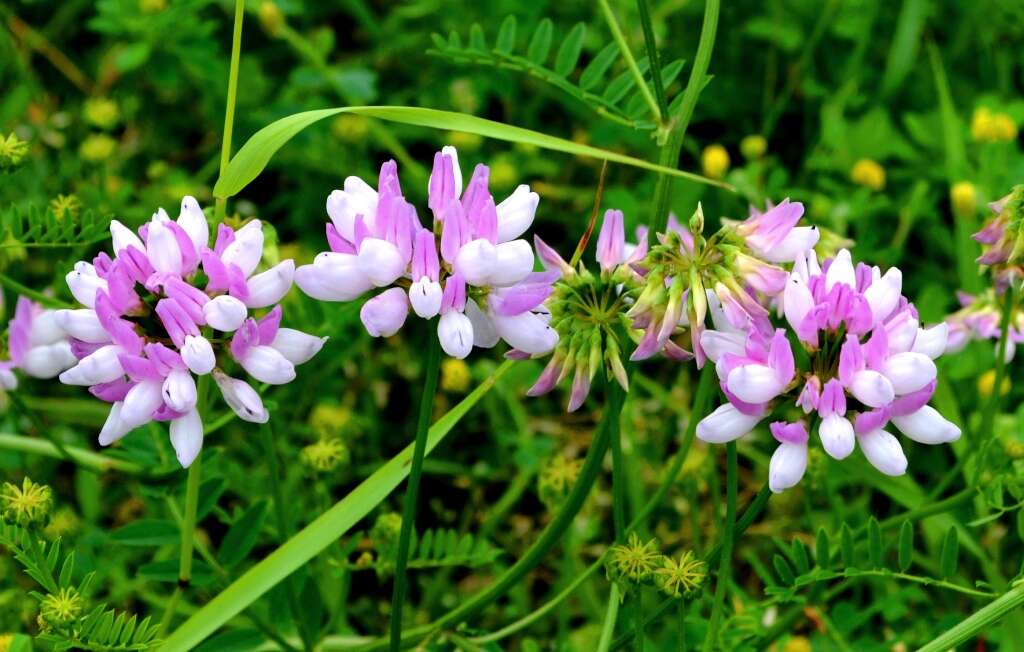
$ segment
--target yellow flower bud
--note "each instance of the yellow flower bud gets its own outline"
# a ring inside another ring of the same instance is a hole
[[[267,34],[275,38],[285,23],[285,17],[276,3],[271,0],[265,0],[260,4],[258,15],[261,25]]]
[[[853,182],[859,185],[869,188],[874,191],[880,191],[885,187],[886,177],[884,168],[877,162],[871,159],[860,159],[853,166],[850,173],[850,177]]]
[[[730,166],[730,158],[727,150],[721,144],[712,144],[704,149],[701,156],[702,164],[702,168],[705,176],[714,179],[720,179],[724,177]]]
[[[977,385],[979,394],[986,397],[991,395],[995,384],[995,369],[990,369],[981,375],[977,381]],[[1005,396],[1009,393],[1011,386],[1009,378],[1004,376],[1001,384],[1000,395]]]
[[[787,641],[783,649],[783,652],[812,652],[812,647],[809,640],[805,637],[801,636],[794,636]]]
[[[0,637],[0,652],[8,652],[13,642],[14,638],[14,634],[2,634]]]
[[[441,386],[444,391],[455,393],[465,393],[468,389],[472,380],[470,369],[467,363],[463,360],[452,358],[446,358],[441,365]]]
[[[994,139],[993,132],[994,132],[992,114],[990,110],[986,107],[979,107],[973,112],[971,123],[971,131],[972,139],[977,142],[989,142]]]
[[[76,621],[82,613],[84,603],[75,588],[60,588],[59,593],[46,595],[40,603],[40,621],[45,625],[51,627],[64,627]]]
[[[767,142],[765,138],[758,134],[745,136],[741,141],[740,146],[740,151],[747,160],[754,160],[759,159],[764,156],[767,150]]]
[[[91,125],[103,129],[110,129],[117,125],[120,119],[120,112],[118,104],[113,99],[97,97],[86,100],[83,107],[83,113],[85,120]]]
[[[351,419],[351,412],[346,408],[341,406],[322,403],[316,406],[310,416],[309,422],[314,431],[324,438],[337,435],[340,430],[347,426]]]
[[[94,163],[103,161],[111,157],[117,149],[117,141],[105,134],[94,134],[89,136],[81,143],[79,152],[83,159]]]
[[[163,11],[167,6],[167,0],[139,0],[139,8],[142,13],[149,14],[154,14]]]
[[[349,450],[341,440],[336,438],[327,438],[302,449],[300,456],[301,461],[313,470],[322,473],[334,471],[338,466],[348,464],[350,457]]]
[[[950,200],[954,215],[958,217],[970,217],[976,214],[977,206],[977,194],[975,186],[971,183],[967,181],[961,181],[954,184],[950,190]]]
[[[992,133],[994,140],[1002,142],[1012,142],[1017,138],[1018,128],[1014,120],[1008,115],[1004,113],[997,113],[992,118]]]
[[[0,515],[5,520],[23,527],[41,526],[46,520],[53,506],[52,492],[49,486],[38,484],[25,477],[21,486],[6,482],[0,490]]]

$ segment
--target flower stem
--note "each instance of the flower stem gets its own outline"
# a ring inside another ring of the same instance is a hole
[[[714,45],[719,13],[719,0],[707,0],[698,47],[693,66],[678,113],[672,117],[669,136],[662,148],[659,158],[659,164],[668,167],[677,168],[680,154],[688,125],[700,94],[706,82],[706,75]],[[668,210],[673,182],[670,176],[663,174],[659,176],[654,195],[655,211],[651,223],[655,228],[651,234],[667,230]]]
[[[623,542],[625,537],[626,517],[625,509],[627,500],[626,491],[626,482],[621,439],[621,431],[619,420],[615,420],[607,424],[610,434],[610,443],[612,460],[613,520],[616,542]]]
[[[954,649],[959,645],[978,633],[989,629],[1005,616],[1024,604],[1024,582],[1018,582],[1012,589],[928,643],[919,649],[918,652],[938,652]]]
[[[1005,354],[1009,333],[1011,317],[1014,310],[1014,289],[1012,281],[1005,291],[1000,324],[1000,334],[996,351],[994,383],[991,394],[985,408],[976,440],[980,440],[982,444],[975,464],[974,485],[978,484],[981,471],[985,466],[985,462],[990,445],[994,438],[994,430],[995,417],[1001,406],[1001,387],[1005,373],[1006,363]]]
[[[609,650],[614,632],[614,628],[618,613],[620,601],[619,596],[618,585],[612,582],[606,612],[601,635],[597,649],[597,652],[606,652]]]
[[[735,441],[730,441],[727,445],[727,482],[726,515],[724,527],[722,552],[717,576],[713,610],[711,615],[707,637],[703,649],[709,652],[717,647],[718,637],[718,631],[721,623],[724,604],[731,580],[731,560],[733,545],[733,538],[736,516],[737,488],[737,453]]]
[[[661,123],[664,117],[641,71],[618,24],[617,20],[607,0],[599,0],[600,5],[603,15],[625,61],[630,72],[634,78],[637,86],[650,110],[655,122]]]
[[[220,160],[220,174],[223,174],[230,161],[232,142],[232,135],[236,100],[241,47],[241,41],[245,2],[241,0],[236,0],[235,7],[231,55],[222,144]],[[215,207],[216,223],[222,223],[226,214],[226,198],[217,197]]]
[[[201,451],[188,469],[185,501],[184,520],[181,533],[181,549],[178,580],[179,584],[182,588],[187,587],[191,581],[192,563],[194,543],[194,534],[197,520],[198,498],[201,475]]]
[[[655,96],[661,115],[667,117],[669,112],[663,85],[660,61],[659,57],[647,0],[637,0],[637,4],[652,76]]]
[[[392,602],[390,630],[390,651],[395,652],[401,649],[402,614],[407,586],[406,568],[417,507],[419,485],[425,453],[427,434],[429,428],[439,372],[440,358],[440,342],[433,328],[436,324],[436,320],[432,320],[428,329],[429,344],[417,425],[417,430],[407,489],[404,502],[400,534],[397,551]]]

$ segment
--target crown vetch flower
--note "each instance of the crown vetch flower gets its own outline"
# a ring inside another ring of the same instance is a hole
[[[67,332],[59,325],[55,310],[48,310],[24,297],[18,297],[14,316],[8,324],[8,345],[10,360],[0,361],[0,386],[10,391],[17,387],[17,378],[12,371],[19,369],[31,377],[46,379],[54,377],[77,363],[77,358],[73,355],[71,343]]]
[[[296,283],[306,294],[325,301],[350,301],[377,287],[382,291],[365,303],[359,316],[371,336],[392,336],[404,325],[410,310],[425,320],[439,315],[438,334],[443,350],[453,358],[466,358],[474,346],[491,349],[501,338],[523,355],[544,354],[556,346],[557,334],[549,327],[547,313],[541,304],[550,294],[554,275],[533,273],[534,255],[528,242],[520,238],[533,221],[539,197],[523,184],[510,196],[497,205],[489,190],[489,168],[478,164],[465,189],[456,151],[448,145],[435,155],[428,187],[428,205],[433,217],[430,229],[423,226],[414,206],[403,197],[394,160],[382,165],[376,190],[357,177],[347,177],[343,190],[334,190],[327,199],[329,252],[320,253],[312,263],[296,270]]]
[[[956,293],[962,308],[946,318],[949,334],[945,352],[952,353],[962,350],[973,339],[994,341],[997,349],[1001,334],[1001,315],[1003,299],[995,289],[991,288],[976,296],[963,292]],[[1010,362],[1014,356],[1017,345],[1024,342],[1024,310],[1018,305],[1013,307],[1010,317],[1005,350],[1002,353],[1006,362]]]
[[[988,205],[995,214],[972,238],[983,245],[983,254],[977,259],[978,263],[991,266],[999,291],[1004,290],[1009,282],[1024,276],[1021,265],[1024,260],[1024,184],[1014,187],[1010,193],[1001,199]]]
[[[100,445],[110,445],[135,428],[153,420],[170,422],[170,439],[182,466],[190,466],[202,447],[203,427],[197,408],[196,376],[212,374],[227,404],[244,420],[261,423],[269,417],[257,392],[247,382],[227,376],[221,369],[230,359],[258,381],[270,384],[289,383],[295,376],[294,366],[310,360],[327,339],[280,327],[282,311],[278,303],[290,289],[295,269],[291,259],[255,274],[263,255],[264,236],[261,223],[255,219],[237,230],[220,224],[213,247],[209,246],[209,225],[195,198],[184,197],[178,219],[172,221],[162,208],[136,233],[114,219],[111,226],[114,257],[101,252],[92,263],[79,262],[67,276],[68,288],[85,309],[55,311],[54,321],[72,337],[71,348],[78,362],[59,376],[65,384],[89,386],[91,394],[113,405],[99,436]],[[248,312],[273,307],[258,319]]]
[[[714,364],[728,402],[697,424],[697,437],[713,443],[724,443],[744,435],[790,397],[804,414],[811,415],[825,452],[839,460],[851,455],[858,442],[867,459],[884,474],[901,475],[908,464],[898,440],[884,428],[890,422],[909,439],[926,444],[948,443],[960,437],[960,429],[927,404],[935,390],[937,370],[933,361],[947,349],[948,326],[944,323],[927,329],[920,326],[916,310],[902,295],[902,275],[895,267],[883,274],[879,268],[854,263],[846,249],[820,266],[812,249],[797,258],[778,303],[790,330],[805,352],[808,366],[798,371],[786,329],[771,330],[752,320],[742,329],[729,321],[722,306],[712,304],[712,318],[716,328],[703,333],[702,344]],[[809,434],[805,420],[772,422],[770,431],[780,443],[770,463],[769,486],[778,492],[797,484],[806,469]]]

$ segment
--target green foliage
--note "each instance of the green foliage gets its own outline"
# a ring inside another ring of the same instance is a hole
[[[429,529],[413,539],[409,554],[408,567],[412,569],[425,569],[451,567],[464,567],[473,568],[491,564],[502,555],[503,551],[485,539],[466,533],[460,535],[457,531],[449,529]],[[353,562],[346,561],[339,566],[352,570],[373,569],[380,573],[388,573],[394,570],[396,549],[392,546],[383,550],[372,562],[359,561]]]
[[[50,206],[43,208],[34,205],[24,209],[12,205],[6,210],[0,211],[0,230],[5,235],[0,245],[0,250],[35,248],[62,248],[91,245],[109,238],[109,227],[111,219],[100,217],[92,210],[87,210],[80,215],[70,215],[58,216]]]

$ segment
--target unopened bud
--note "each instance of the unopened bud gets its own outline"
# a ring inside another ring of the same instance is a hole
[[[0,513],[5,521],[11,522],[23,527],[41,526],[47,518],[53,505],[52,491],[49,486],[38,484],[26,477],[20,487],[11,483],[5,483],[0,491]]]
[[[960,181],[953,185],[950,190],[950,200],[953,212],[956,217],[963,218],[974,216],[977,210],[977,194],[975,186],[971,183],[966,181]]]
[[[689,229],[695,239],[702,234],[704,227],[704,215],[701,203],[699,201],[697,207],[689,221]]]

